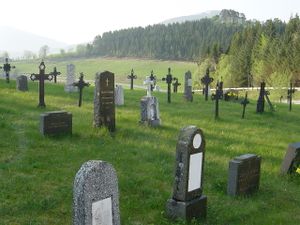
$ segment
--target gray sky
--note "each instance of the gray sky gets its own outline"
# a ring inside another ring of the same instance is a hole
[[[92,41],[96,35],[107,31],[130,27],[143,26],[154,24],[170,18],[195,14],[210,10],[232,9],[245,14],[248,19],[257,19],[263,21],[272,18],[278,18],[282,20],[288,21],[290,16],[300,12],[300,0],[144,0],[74,0],[1,0],[0,26],[9,26],[34,33],[70,44]]]

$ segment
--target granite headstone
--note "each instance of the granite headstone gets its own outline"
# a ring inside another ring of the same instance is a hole
[[[65,87],[64,88],[65,92],[69,92],[68,93],[72,92],[76,92],[78,91],[78,87],[73,85],[76,81],[75,70],[75,65],[73,64],[68,64],[67,67],[67,71]]]
[[[300,167],[300,142],[296,142],[298,143],[290,143],[288,147],[283,161],[281,167],[281,173],[284,174],[288,174],[295,173]]]
[[[115,92],[115,104],[119,106],[125,105],[124,104],[124,90],[122,86],[123,85],[116,85]]]
[[[40,115],[40,132],[44,135],[53,135],[68,134],[72,134],[72,114],[68,112],[64,111],[50,111],[52,112],[47,112]]]
[[[17,76],[16,79],[16,86],[17,90],[22,91],[28,91],[28,81],[27,76],[23,75],[19,75],[21,76]]]
[[[185,74],[184,92],[184,98],[188,101],[192,102],[193,101],[192,86],[192,75],[190,71],[187,71]]]

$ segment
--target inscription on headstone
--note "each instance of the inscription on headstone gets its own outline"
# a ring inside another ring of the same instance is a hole
[[[47,112],[40,115],[40,132],[44,135],[49,135],[68,134],[72,134],[72,114],[68,112],[64,111],[53,111],[51,112]]]
[[[83,164],[75,177],[73,191],[73,225],[120,225],[119,204],[118,181],[116,173],[112,165],[106,162],[102,161],[91,160]]]
[[[110,132],[116,131],[115,130],[115,105],[114,82],[114,74],[108,71],[104,71],[106,72],[96,74],[95,84],[94,105],[94,126],[97,127],[106,126]]]
[[[16,86],[17,90],[22,91],[28,91],[28,80],[26,76],[25,75],[21,75],[17,77],[16,78]]]
[[[288,147],[283,161],[281,167],[281,173],[284,174],[291,174],[296,172],[300,173],[300,172],[298,172],[300,169],[300,142],[296,142],[298,143],[290,143]]]
[[[239,195],[246,195],[251,194],[259,189],[260,171],[261,159],[262,158],[254,154],[245,154],[234,158],[234,159],[229,162],[229,173],[228,182],[227,193],[232,196]]]
[[[167,215],[172,219],[179,218],[187,220],[194,218],[206,217],[207,205],[207,196],[202,195],[203,189],[203,174],[205,150],[205,141],[202,130],[201,130],[194,126],[189,126],[181,129],[178,140],[176,150],[175,179],[172,198],[167,201],[166,210]]]

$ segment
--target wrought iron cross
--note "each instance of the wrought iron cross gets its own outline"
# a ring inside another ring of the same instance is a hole
[[[138,78],[136,77],[138,76],[134,75],[134,71],[132,68],[131,73],[131,75],[128,75],[127,78],[131,80],[131,84],[130,89],[133,90],[133,80]]]
[[[168,85],[168,103],[171,103],[171,86],[173,79],[171,73],[171,68],[168,68],[168,73],[165,78],[162,79],[164,82],[165,80]]]
[[[10,80],[9,77],[10,70],[15,68],[15,66],[11,66],[8,62],[8,58],[5,58],[5,63],[2,68],[1,66],[0,69],[3,69],[6,75],[6,81],[8,84]]]
[[[173,85],[173,93],[177,93],[178,89],[178,85],[179,86],[182,84],[178,82],[178,78],[174,78],[176,77],[173,78],[175,82],[171,85]]]
[[[218,80],[216,87],[216,93],[210,97],[212,97],[212,100],[215,100],[215,118],[216,120],[219,116],[219,101],[222,97],[222,87],[219,82]]]
[[[292,96],[295,92],[296,90],[297,89],[293,88],[293,85],[291,81],[290,84],[290,88],[288,89],[288,93],[289,107],[289,111],[293,110],[292,109]]]
[[[153,91],[154,87],[156,84],[156,77],[153,72],[153,71],[152,69],[150,76],[149,77],[152,82],[151,87],[151,91]]]
[[[46,107],[44,99],[44,81],[47,80],[51,81],[53,79],[53,75],[51,74],[45,74],[45,69],[46,67],[43,61],[42,61],[39,66],[39,74],[32,74],[30,75],[30,79],[33,81],[38,80],[39,82],[39,102],[38,107]]]
[[[73,83],[73,85],[78,87],[79,91],[79,101],[78,106],[81,107],[82,103],[82,91],[84,87],[87,87],[91,85],[83,80],[84,74],[82,73],[80,73],[80,77],[78,82]]]
[[[54,79],[54,83],[57,83],[57,76],[61,74],[62,73],[58,72],[56,67],[54,67],[53,72],[49,73],[52,75],[53,75]]]
[[[248,103],[249,104],[250,103],[247,97],[247,91],[245,94],[245,98],[241,101],[241,105],[243,106],[242,118],[244,118],[245,114],[245,110]]]
[[[213,78],[209,76],[209,68],[207,68],[205,76],[201,78],[202,85],[203,83],[205,86],[205,99],[207,102],[208,98],[208,90],[209,84],[213,82],[214,79]]]

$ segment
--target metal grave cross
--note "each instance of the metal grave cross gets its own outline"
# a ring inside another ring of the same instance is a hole
[[[168,93],[167,97],[168,95],[168,103],[171,103],[171,88],[172,80],[174,80],[172,77],[171,72],[171,68],[168,68],[168,73],[165,78],[162,79],[164,82],[165,80],[168,85],[168,90],[167,95]]]
[[[257,101],[257,107],[256,112],[259,113],[263,113],[264,111],[264,107],[265,99],[264,100],[265,93],[265,82],[262,82],[261,85],[260,90],[259,97]]]
[[[131,80],[131,82],[130,89],[133,90],[133,80],[138,78],[136,77],[138,76],[134,75],[134,71],[132,68],[131,73],[131,75],[128,75],[127,78]]]
[[[53,79],[53,75],[51,74],[45,74],[45,69],[46,67],[43,61],[42,61],[39,66],[39,74],[34,74],[34,73],[30,75],[30,79],[33,81],[38,80],[39,82],[39,102],[38,107],[46,107],[44,99],[44,81],[47,80],[51,81]]]
[[[173,93],[177,93],[178,89],[178,85],[179,86],[182,84],[178,82],[178,78],[174,78],[176,77],[173,78],[175,82],[171,85],[173,85]]]
[[[147,97],[151,97],[151,89],[154,82],[153,81],[148,75],[144,81],[144,85],[147,85]]]
[[[216,87],[216,92],[213,96],[212,94],[212,100],[215,100],[215,118],[216,120],[219,116],[219,101],[222,97],[222,84],[221,86],[218,80]]]
[[[242,107],[243,105],[243,110],[242,117],[243,119],[245,115],[245,111],[247,104],[249,104],[250,103],[247,97],[247,92],[245,93],[245,97],[241,102]]]
[[[156,84],[156,77],[153,72],[153,71],[152,69],[150,76],[149,75],[150,80],[154,83],[151,84],[151,91],[153,91],[154,87]]]
[[[0,69],[3,69],[6,75],[6,82],[9,83],[9,74],[10,70],[15,68],[15,66],[11,66],[8,62],[8,58],[5,58],[5,65],[4,63],[2,68],[1,66]]]
[[[79,91],[79,101],[78,106],[81,107],[82,103],[82,91],[84,87],[87,87],[91,85],[83,80],[84,74],[82,73],[80,73],[80,77],[78,82],[73,83],[74,86],[78,87]]]
[[[58,69],[55,67],[54,66],[53,72],[50,73],[50,75],[53,75],[54,79],[54,83],[57,83],[57,76],[62,74],[56,70]]]
[[[201,78],[202,85],[203,83],[205,86],[205,99],[207,102],[208,98],[208,90],[209,84],[213,82],[214,79],[213,78],[209,76],[209,68],[207,68],[205,76]]]
[[[289,87],[288,91],[287,95],[288,93],[287,97],[289,102],[289,111],[293,110],[292,109],[292,96],[295,92],[296,90],[297,89],[293,88],[293,85],[291,81],[290,83],[290,89]]]

